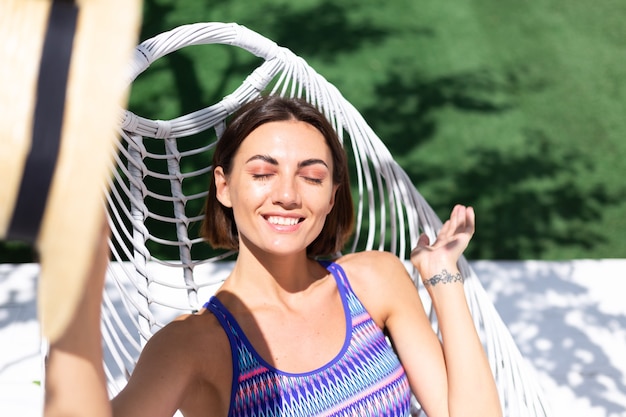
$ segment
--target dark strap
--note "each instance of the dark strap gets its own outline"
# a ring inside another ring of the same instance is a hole
[[[78,13],[78,8],[73,0],[54,0],[51,7],[39,70],[33,126],[31,148],[26,161],[17,199],[7,234],[7,239],[16,239],[34,243],[39,232],[60,148],[61,135],[65,106],[66,90]]]

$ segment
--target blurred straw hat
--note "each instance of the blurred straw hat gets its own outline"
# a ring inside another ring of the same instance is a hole
[[[104,193],[117,138],[116,130],[127,95],[127,72],[137,39],[140,20],[140,0],[1,0],[0,8],[0,240],[18,239],[32,243],[38,251],[41,268],[38,296],[38,308],[44,336],[52,342],[62,335],[83,292],[85,278],[103,219]]]

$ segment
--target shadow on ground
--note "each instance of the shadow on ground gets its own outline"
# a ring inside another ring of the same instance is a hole
[[[601,340],[593,339],[594,331],[606,332],[610,329],[626,329],[626,314],[608,314],[602,310],[598,300],[591,297],[588,288],[572,279],[574,263],[570,262],[548,263],[539,268],[531,263],[514,262],[495,264],[479,263],[474,268],[490,294],[499,313],[516,340],[522,354],[529,359],[536,369],[552,376],[559,385],[570,389],[577,399],[587,399],[592,406],[602,407],[610,415],[620,415],[624,410],[624,404],[612,399],[611,392],[626,393],[626,370],[617,368]],[[596,283],[603,286],[607,279]],[[561,415],[557,409],[554,415]]]

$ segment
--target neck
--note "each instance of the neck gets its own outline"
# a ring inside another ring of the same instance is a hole
[[[326,271],[315,261],[308,258],[305,251],[287,255],[258,254],[242,245],[236,264],[228,280],[231,288],[235,291],[248,299],[279,300],[285,300],[290,297],[301,293],[305,291],[322,278],[327,275]]]

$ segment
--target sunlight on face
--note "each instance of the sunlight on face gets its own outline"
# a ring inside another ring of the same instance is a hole
[[[222,181],[218,178],[218,197],[224,205],[232,207],[240,238],[240,249],[255,247],[269,253],[286,254],[306,251],[306,247],[318,236],[322,229],[327,215],[333,207],[336,188],[332,181],[332,154],[322,134],[312,126],[304,122],[291,120],[266,123],[253,131],[243,142],[235,155],[230,175]]]

